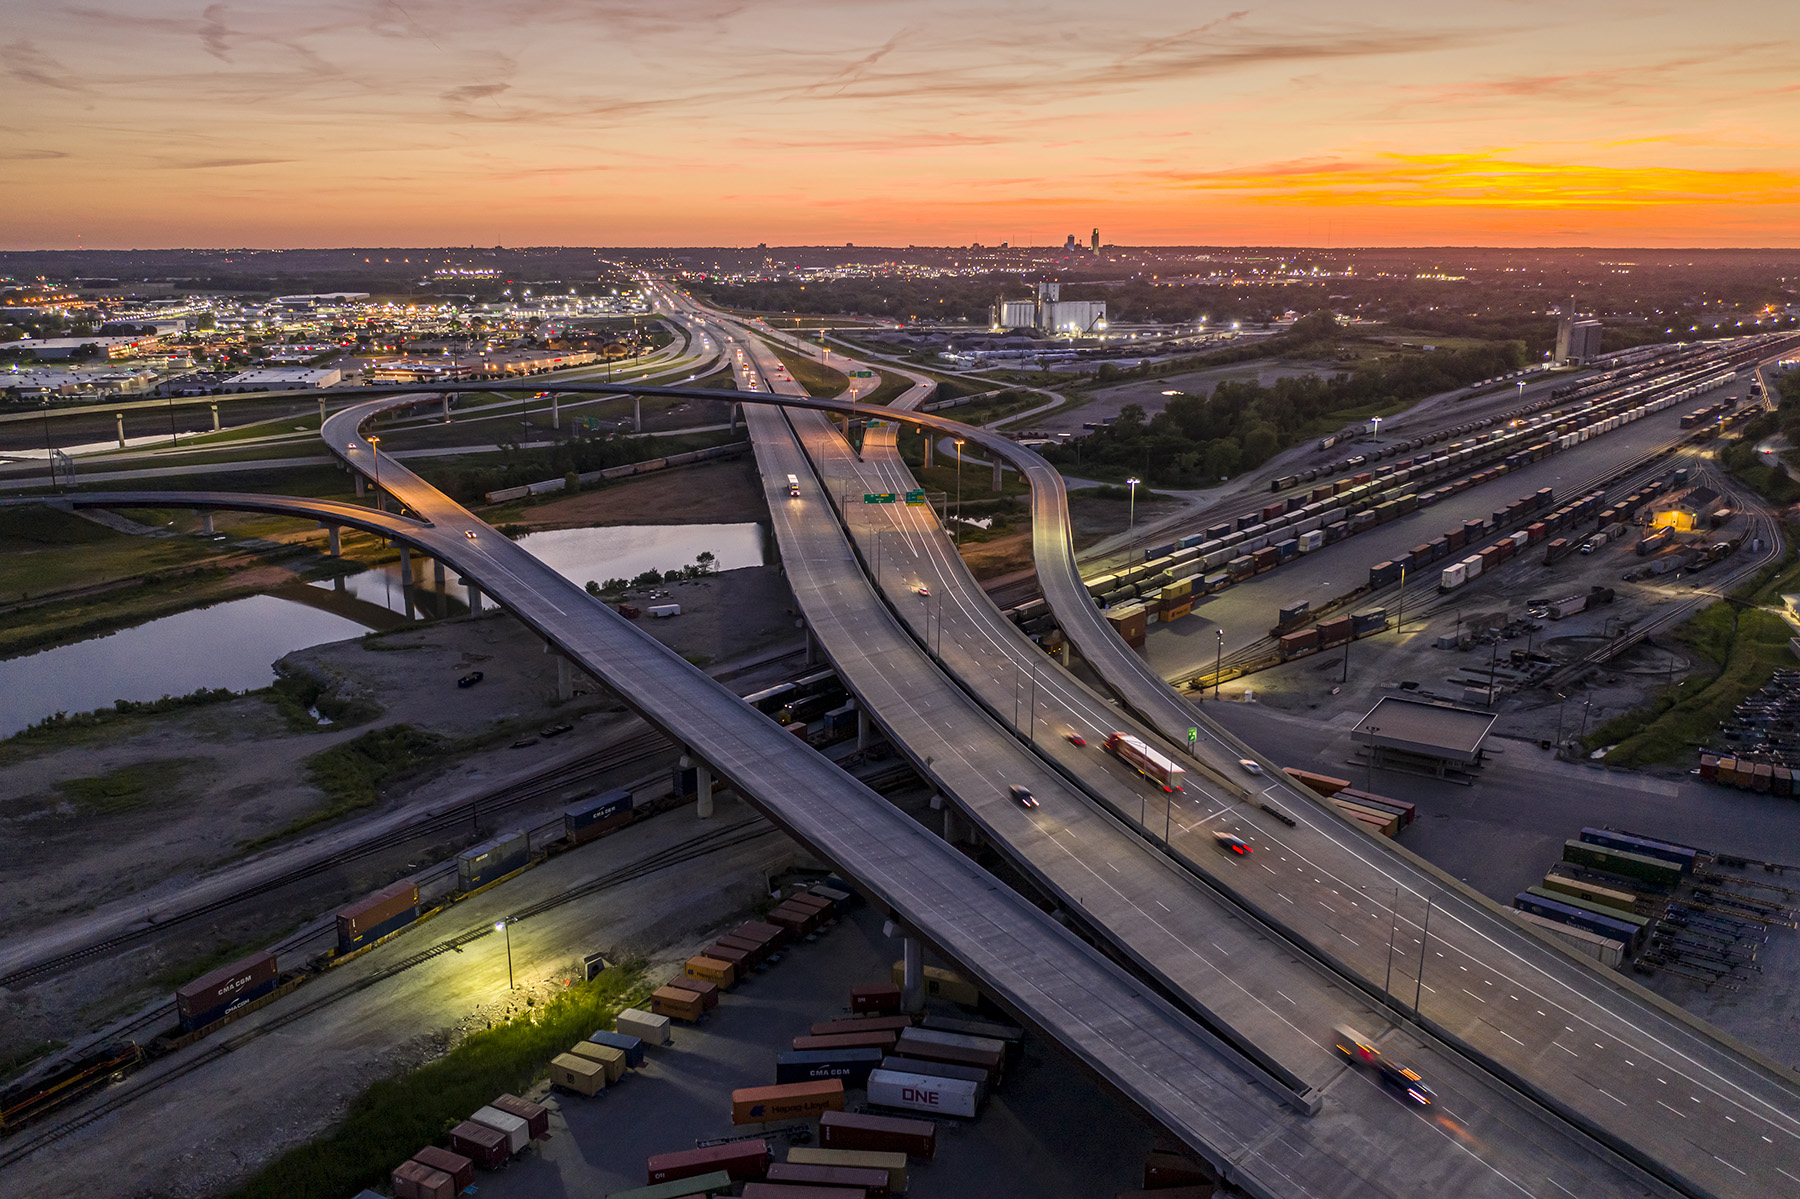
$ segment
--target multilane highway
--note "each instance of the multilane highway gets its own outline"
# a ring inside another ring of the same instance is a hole
[[[1424,954],[1425,980],[1395,958],[1392,1006],[1410,1007],[1404,984],[1415,984],[1421,1021],[1584,1128],[1688,1190],[1719,1194],[1752,1193],[1797,1173],[1793,1076],[1725,1042],[1712,1030],[1617,976],[1576,964],[1519,929],[1491,903],[1394,847],[1371,838],[1274,776],[1262,791],[1298,818],[1291,831],[1248,804],[1237,804],[1227,827],[1273,852],[1257,870],[1222,873],[1201,854],[1185,855],[1224,890],[1379,998],[1391,986],[1383,924],[1397,926],[1398,942]],[[1112,654],[1102,675],[1166,732],[1201,723],[1099,620],[1081,588],[1075,615],[1090,614],[1096,639],[1076,641],[1090,660]],[[1210,731],[1200,748],[1223,775],[1250,752]],[[1235,804],[1201,783],[1191,786],[1192,819],[1205,819],[1206,805]],[[1025,455],[1014,455],[1034,485],[1034,506],[1060,479],[1039,480]],[[964,436],[999,454],[1011,449],[992,436],[970,429]],[[1687,1084],[1687,1108],[1664,1101],[1661,1088]],[[908,602],[903,589],[883,571],[897,605]],[[966,587],[964,615],[980,608]],[[1056,578],[1039,553],[1040,579]],[[1763,1181],[1753,1180],[1746,1162],[1761,1166]],[[1048,530],[1037,522],[1040,552]],[[1061,581],[1078,587],[1071,568]]]

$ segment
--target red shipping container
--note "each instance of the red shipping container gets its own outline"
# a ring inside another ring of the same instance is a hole
[[[788,898],[784,903],[789,906],[796,906],[817,911],[827,911],[834,908],[830,901],[818,896],[807,893],[799,893]]]
[[[511,1094],[503,1094],[489,1104],[497,1110],[527,1121],[528,1135],[532,1140],[547,1139],[549,1135],[548,1126],[548,1109],[541,1105],[530,1102]]]
[[[458,1194],[473,1184],[474,1172],[473,1162],[468,1158],[437,1146],[427,1146],[414,1154],[412,1160],[417,1161],[451,1176]]]
[[[853,987],[851,991],[851,1011],[861,1013],[880,1013],[899,1012],[902,1000],[902,992],[900,986],[890,983],[880,983]]]
[[[866,1199],[867,1193],[865,1189],[765,1183],[750,1183],[744,1188],[743,1199]]]
[[[876,1030],[867,1032],[826,1035],[811,1035],[795,1037],[791,1043],[794,1051],[808,1051],[834,1049],[876,1048],[886,1051],[895,1047],[899,1034],[894,1030]]]
[[[819,1117],[820,1145],[826,1148],[906,1153],[910,1157],[929,1161],[935,1154],[936,1125],[928,1121],[842,1112],[826,1112]]]
[[[470,1159],[481,1169],[496,1170],[505,1165],[510,1156],[508,1141],[505,1134],[472,1121],[464,1121],[450,1132],[451,1149]]]
[[[711,1010],[717,1007],[719,1001],[720,989],[713,983],[679,974],[670,980],[666,986],[689,992],[699,997],[705,1010]]]
[[[773,948],[778,948],[787,942],[789,933],[778,925],[766,922],[752,921],[743,923],[733,930],[731,935],[739,936],[758,941]]]
[[[910,1016],[897,1015],[839,1019],[815,1023],[809,1027],[809,1034],[815,1036],[826,1036],[891,1030],[896,1032],[912,1026],[913,1022]]]
[[[452,1199],[457,1192],[452,1177],[448,1174],[425,1165],[415,1160],[410,1160],[393,1169],[391,1176],[392,1187],[397,1199]]]
[[[732,933],[721,936],[715,944],[741,950],[748,954],[750,965],[759,964],[767,955],[769,951],[766,943]]]
[[[751,953],[747,950],[726,945],[721,942],[716,942],[704,949],[701,956],[714,961],[726,962],[734,968],[735,977],[741,979],[752,967]]]
[[[649,1158],[647,1164],[648,1184],[654,1184],[723,1171],[736,1181],[762,1179],[770,1166],[771,1152],[767,1139],[755,1139],[656,1155]]]
[[[888,1199],[889,1174],[886,1169],[787,1163],[772,1163],[765,1179],[770,1183],[781,1183],[811,1186],[842,1187],[854,1188],[866,1192],[867,1199]]]
[[[276,960],[270,953],[259,952],[207,974],[185,985],[176,992],[178,1014],[192,1021],[194,1027],[223,1015],[235,1003],[260,996],[273,989],[278,975]]]

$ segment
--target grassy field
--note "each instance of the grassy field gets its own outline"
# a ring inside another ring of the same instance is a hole
[[[805,388],[808,394],[816,398],[833,398],[849,388],[850,379],[841,372],[779,344],[768,342],[770,346],[795,380]]]
[[[58,791],[84,816],[103,816],[131,810],[153,800],[166,800],[193,763],[193,759],[167,758],[142,761],[123,766],[99,776],[66,779],[57,783]]]
[[[144,724],[151,718],[166,712],[227,702],[240,697],[238,693],[220,688],[199,690],[188,695],[149,701],[117,701],[114,707],[86,713],[60,714],[48,718],[0,741],[0,767],[34,753],[84,742],[101,732],[123,724]]]
[[[613,1028],[617,1013],[647,993],[642,964],[633,963],[609,969],[593,982],[576,982],[547,1003],[518,1018],[473,1034],[444,1056],[416,1070],[375,1083],[353,1101],[338,1128],[275,1159],[234,1194],[235,1199],[341,1199],[364,1187],[386,1187],[391,1170],[426,1145],[442,1143],[447,1130],[502,1093],[523,1093],[545,1074],[550,1059],[596,1030]]]
[[[1588,750],[1614,746],[1604,760],[1609,765],[1630,766],[1689,761],[1696,750],[1713,740],[1721,723],[1746,696],[1766,685],[1776,670],[1794,665],[1788,641],[1794,635],[1792,627],[1772,610],[1781,603],[1780,594],[1800,588],[1800,566],[1791,548],[1783,560],[1725,600],[1709,605],[1673,630],[1672,638],[1706,663],[1671,692],[1664,692],[1648,705],[1604,723],[1583,741]]]
[[[881,381],[878,387],[861,402],[878,405],[887,405],[911,388],[912,382],[908,378],[881,369],[878,373]]]

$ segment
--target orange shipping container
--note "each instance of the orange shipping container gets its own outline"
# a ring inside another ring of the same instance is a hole
[[[737,1089],[732,1092],[732,1123],[747,1124],[790,1119],[810,1118],[828,1111],[844,1111],[844,1090],[842,1078],[774,1086]]]
[[[704,1010],[710,1011],[718,1006],[720,990],[715,984],[697,979],[681,974],[669,979],[666,986],[696,994],[701,1000]]]
[[[833,1049],[856,1049],[869,1048],[891,1050],[896,1044],[899,1034],[896,1030],[874,1030],[866,1032],[839,1034],[798,1036],[793,1039],[792,1048],[796,1051],[809,1051]]]
[[[687,960],[683,971],[687,977],[713,984],[728,991],[736,982],[736,968],[729,962],[703,956],[697,956]]]
[[[704,1008],[702,1000],[692,992],[672,987],[663,987],[651,994],[651,1009],[654,1014],[695,1023],[702,1018]]]

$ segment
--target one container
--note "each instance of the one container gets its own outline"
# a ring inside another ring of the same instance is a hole
[[[473,1183],[474,1163],[468,1158],[437,1146],[426,1146],[413,1155],[414,1160],[450,1175],[453,1181],[455,1193],[459,1194]]]
[[[547,1139],[549,1134],[548,1125],[549,1112],[546,1107],[530,1102],[511,1094],[502,1094],[492,1101],[490,1106],[500,1111],[526,1121],[528,1134],[531,1140]]]
[[[660,605],[649,605],[648,612],[654,618],[666,618],[681,615],[681,606],[677,604],[662,604]]]
[[[450,1146],[453,1151],[472,1160],[478,1168],[495,1171],[505,1165],[510,1155],[508,1136],[479,1122],[465,1121],[452,1129],[450,1135]]]
[[[820,1036],[876,1031],[899,1031],[914,1026],[911,1017],[902,1015],[839,1019],[813,1023],[808,1029],[809,1035]]]
[[[890,1192],[905,1192],[907,1185],[907,1153],[901,1152],[803,1147],[797,1146],[789,1149],[786,1160],[793,1164],[883,1169],[888,1172]]]
[[[842,1111],[844,1107],[844,1083],[836,1078],[802,1083],[737,1089],[732,1092],[732,1123],[737,1124],[760,1123],[777,1120],[809,1118],[827,1111]]]
[[[451,1199],[457,1192],[452,1176],[414,1160],[408,1160],[393,1170],[391,1176],[392,1188],[397,1199]]]
[[[207,974],[185,985],[176,992],[176,1005],[182,1027],[189,1031],[203,1027],[225,1016],[231,1011],[273,991],[279,979],[275,956],[265,952],[259,952]]]
[[[419,899],[416,883],[403,879],[336,913],[338,952],[344,954],[371,943],[417,919]]]
[[[980,1083],[926,1075],[877,1070],[870,1074],[867,1085],[869,1101],[873,1105],[905,1109],[968,1119],[975,1118],[985,1091]]]
[[[892,1152],[928,1161],[935,1156],[936,1126],[927,1121],[862,1113],[828,1112],[819,1117],[820,1146],[831,1149]],[[790,1151],[789,1162],[797,1161]]]
[[[704,1002],[693,992],[667,986],[654,991],[651,997],[652,1013],[689,1022],[698,1022],[704,1013]]]
[[[899,1011],[902,1003],[902,992],[900,986],[889,983],[858,985],[851,989],[851,1011],[859,1013],[890,1013]]]
[[[816,1187],[837,1187],[854,1188],[865,1194],[868,1199],[887,1199],[889,1193],[887,1187],[888,1176],[885,1170],[868,1168],[812,1165],[785,1162],[771,1164],[766,1175],[767,1182]]]
[[[509,1152],[516,1155],[529,1146],[531,1139],[528,1122],[517,1116],[509,1114],[489,1105],[479,1109],[469,1117],[474,1122],[494,1129],[507,1136]]]
[[[609,1085],[622,1079],[627,1068],[623,1051],[611,1046],[599,1044],[591,1041],[583,1041],[575,1044],[570,1051],[573,1055],[593,1061],[603,1067],[606,1073],[606,1080]]]
[[[778,1054],[776,1060],[776,1084],[781,1085],[835,1078],[842,1080],[846,1086],[859,1087],[865,1085],[870,1072],[882,1064],[883,1054],[879,1048],[859,1048],[855,1049],[795,1051]]]
[[[691,1178],[677,1179],[640,1188],[610,1192],[607,1199],[686,1199],[690,1196],[709,1195],[730,1192],[734,1182],[725,1171],[721,1170]]]
[[[669,1044],[672,1038],[669,1018],[665,1015],[633,1008],[621,1011],[614,1022],[619,1033],[638,1037],[647,1045],[660,1046]]]
[[[526,833],[513,831],[464,851],[457,856],[459,889],[466,892],[482,886],[523,867],[529,861],[529,843]]]
[[[927,1026],[904,1030],[910,1042],[927,1042],[1001,1054],[1005,1053],[1007,1046],[1003,1040]]]
[[[654,1155],[647,1160],[647,1181],[652,1184],[700,1176],[723,1171],[733,1180],[744,1181],[763,1178],[772,1160],[768,1140],[753,1139],[694,1149]]]
[[[618,1049],[624,1054],[626,1068],[635,1069],[644,1066],[646,1059],[643,1040],[637,1036],[601,1030],[590,1034],[587,1040],[593,1043]]]
[[[742,924],[733,930],[734,934],[760,940],[778,949],[789,940],[787,930],[768,922],[750,921]]]
[[[598,1061],[574,1054],[559,1054],[552,1059],[550,1065],[550,1077],[553,1085],[577,1093],[590,1096],[600,1093],[607,1086],[607,1074],[605,1065]]]

